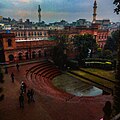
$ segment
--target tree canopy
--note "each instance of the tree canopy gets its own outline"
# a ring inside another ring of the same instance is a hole
[[[96,45],[96,41],[91,34],[86,34],[82,35],[78,35],[74,36],[74,44],[76,48],[77,46],[78,51],[80,54],[79,55],[80,59],[83,59],[88,57],[89,50],[90,52],[91,50],[90,55],[91,56],[92,55],[92,51],[96,49],[97,43]]]
[[[115,6],[114,12],[118,14],[120,13],[120,0],[114,0],[113,4],[115,4],[116,8]]]
[[[63,35],[62,35],[58,37],[58,45],[53,48],[53,57],[52,55],[54,63],[61,69],[63,69],[65,64],[66,64],[67,56],[65,53],[66,47],[66,43],[65,45],[67,38],[67,36]]]
[[[107,49],[112,51],[113,52],[117,52],[119,39],[119,35],[120,31],[119,30],[112,32],[112,33],[110,37],[109,36],[104,47],[104,50],[108,50]]]

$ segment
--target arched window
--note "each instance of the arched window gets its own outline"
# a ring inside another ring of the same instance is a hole
[[[9,61],[13,61],[14,60],[14,56],[11,54],[7,57],[9,57]]]
[[[26,32],[24,32],[24,36],[26,36]]]
[[[11,47],[12,45],[12,40],[10,39],[8,39],[8,47]]]
[[[44,32],[44,36],[46,36],[46,32]]]
[[[42,32],[39,32],[39,35],[42,36]]]
[[[18,54],[19,60],[22,60],[22,53],[20,53]]]
[[[34,32],[34,36],[36,36],[36,32]]]
[[[20,37],[20,32],[18,32],[18,37]]]

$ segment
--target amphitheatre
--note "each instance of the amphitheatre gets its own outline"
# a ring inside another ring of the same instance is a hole
[[[96,74],[91,74],[83,69],[78,70],[82,72],[78,75],[76,70],[60,71],[57,66],[56,66],[51,62],[48,60],[42,59],[44,60],[39,61],[35,61],[26,63],[19,63],[20,67],[20,71],[16,70],[15,64],[11,65],[8,66],[8,74],[5,74],[4,79],[5,79],[4,86],[5,92],[5,96],[4,100],[0,104],[0,114],[1,120],[100,120],[103,116],[103,110],[102,112],[103,106],[104,106],[106,101],[111,101],[112,103],[112,90],[114,86],[113,85],[114,81],[108,79],[107,76],[105,77],[100,76]],[[20,109],[18,99],[20,92],[20,85],[23,80],[27,84],[27,89],[31,88],[34,89],[35,93],[35,103],[30,103],[32,104],[28,105],[26,95],[24,95],[25,97],[25,105],[24,109]],[[15,78],[15,83],[12,83],[11,80],[10,76],[11,72],[14,72]],[[106,85],[102,85],[103,80],[107,80]],[[105,93],[109,92],[111,94],[103,94],[103,90],[108,91]],[[86,79],[85,75],[86,77],[88,73],[88,77]],[[95,82],[94,80],[94,76],[96,80]],[[99,83],[97,81],[98,79]]]

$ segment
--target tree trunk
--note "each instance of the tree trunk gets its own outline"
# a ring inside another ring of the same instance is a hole
[[[115,86],[113,96],[113,111],[112,115],[114,116],[118,114],[119,112],[120,114],[120,29],[119,32],[119,37],[118,50],[118,57],[116,69],[116,75],[115,76],[117,84]]]

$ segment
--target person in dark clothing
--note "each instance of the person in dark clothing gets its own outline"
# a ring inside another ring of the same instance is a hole
[[[31,94],[31,101],[34,102],[35,102],[34,97],[34,90],[32,88],[30,92]]]
[[[20,88],[22,93],[24,93],[25,92],[26,94],[26,86],[25,82],[22,81],[21,86]]]
[[[19,72],[19,64],[17,62],[16,67]]]
[[[14,75],[12,71],[11,76],[12,81],[14,84]]]
[[[24,108],[24,98],[23,94],[20,94],[19,99],[20,108]]]
[[[31,101],[31,93],[29,89],[27,92],[28,103],[32,102]]]
[[[104,117],[103,115],[103,120],[110,120],[110,118],[112,111],[112,106],[110,101],[108,101],[104,104],[106,105],[103,107]]]
[[[22,95],[24,92],[24,88],[22,84],[20,87],[20,88]]]
[[[24,81],[23,83],[23,87],[25,94],[26,92],[26,85]]]

